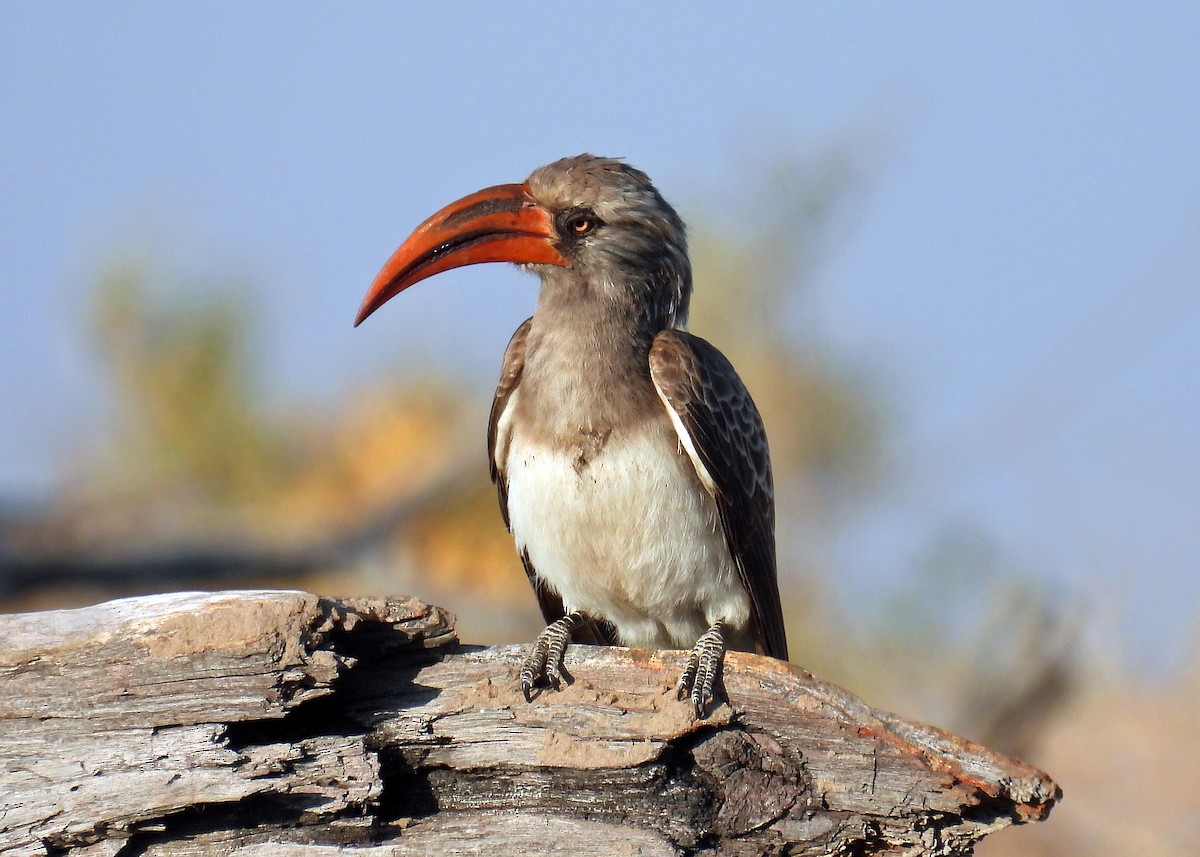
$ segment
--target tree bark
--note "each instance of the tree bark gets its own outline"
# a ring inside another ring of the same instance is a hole
[[[699,722],[673,692],[685,653],[574,646],[568,652],[569,684],[525,702],[516,685],[522,648],[460,646],[449,613],[408,598],[332,600],[290,590],[163,595],[115,601],[86,609],[0,616],[0,855],[360,855],[364,857],[457,854],[635,855],[962,855],[989,832],[1045,817],[1061,793],[1048,775],[950,734],[886,714],[795,666],[753,655],[730,653],[724,670],[725,703]]]

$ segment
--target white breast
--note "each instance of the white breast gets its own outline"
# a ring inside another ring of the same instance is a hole
[[[664,422],[624,435],[614,432],[595,456],[583,464],[576,453],[540,446],[514,425],[507,452],[508,504],[511,527],[519,550],[526,550],[537,575],[562,596],[566,608],[613,622],[623,643],[639,647],[689,647],[713,622],[721,619],[737,629],[747,625],[750,603],[726,545],[712,497],[702,488],[688,457],[680,452],[678,440]]]

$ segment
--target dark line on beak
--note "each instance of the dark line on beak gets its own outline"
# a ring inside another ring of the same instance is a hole
[[[452,213],[439,226],[446,228],[454,228],[473,219],[501,212],[517,212],[526,204],[522,198],[508,197],[501,197],[482,200],[462,210]]]
[[[492,229],[482,229],[462,233],[422,254],[394,278],[393,281],[410,277],[424,267],[435,262],[441,257],[449,253],[492,240],[509,236],[529,234],[518,230],[511,230],[499,231]]]

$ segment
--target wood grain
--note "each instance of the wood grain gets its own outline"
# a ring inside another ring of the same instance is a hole
[[[672,691],[685,654],[575,645],[566,656],[571,683],[525,703],[517,687],[521,648],[460,646],[449,613],[410,598],[333,600],[291,590],[178,594],[121,600],[86,609],[0,616],[0,855],[341,855],[528,854],[567,855],[960,855],[989,832],[1045,817],[1061,793],[1046,774],[947,733],[886,714],[795,666],[741,652],[729,654],[724,675],[725,703],[699,722]]]

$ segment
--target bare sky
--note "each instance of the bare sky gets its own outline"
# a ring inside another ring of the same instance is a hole
[[[1196,642],[1200,564],[1200,5],[1180,4],[760,4],[728,14],[717,4],[542,4],[520,13],[510,4],[7,4],[0,16],[0,497],[45,495],[103,414],[83,322],[88,279],[118,245],[147,243],[181,271],[244,275],[256,285],[267,378],[278,392],[326,402],[373,376],[416,372],[433,354],[489,381],[509,333],[532,308],[533,284],[494,265],[447,275],[436,287],[416,289],[356,332],[349,326],[366,284],[405,232],[444,202],[485,185],[520,179],[540,163],[585,150],[624,157],[649,172],[686,217],[707,191],[730,188],[754,159],[841,135],[873,138],[885,160],[877,188],[815,285],[807,324],[884,382],[894,409],[896,477],[840,548],[851,588],[898,578],[939,529],[953,522],[975,523],[1076,594],[1105,588],[1125,605],[1121,626],[1146,655]]]

